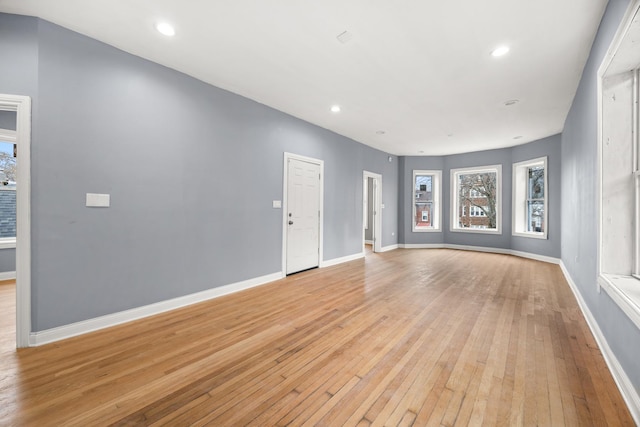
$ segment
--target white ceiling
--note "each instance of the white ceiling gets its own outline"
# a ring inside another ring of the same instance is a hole
[[[396,155],[439,155],[513,146],[561,132],[607,0],[457,0],[188,0],[0,0],[0,11],[37,16],[272,107],[368,145]],[[154,24],[162,19],[175,25],[177,35],[168,39],[155,31]],[[502,43],[510,46],[510,53],[497,59],[489,53]],[[354,37],[344,45],[336,37],[346,30]],[[342,113],[330,113],[331,105],[340,104]],[[519,99],[516,105],[504,106],[506,100]]]

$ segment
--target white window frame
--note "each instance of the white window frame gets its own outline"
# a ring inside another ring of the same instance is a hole
[[[513,164],[512,185],[512,235],[515,236],[540,239],[548,239],[548,233],[548,159],[547,156],[519,162]],[[528,186],[528,172],[531,167],[543,166],[544,170],[544,231],[540,232],[528,231],[527,216]]]
[[[442,205],[441,201],[442,187],[442,170],[413,170],[413,175],[411,184],[412,188],[412,226],[412,232],[442,232]],[[416,215],[416,188],[415,184],[417,176],[424,176],[428,175],[432,176],[432,184],[433,206],[431,213],[431,218],[432,226],[428,227],[416,227],[415,221]]]
[[[640,328],[640,222],[638,215],[640,211],[640,141],[639,130],[640,112],[637,107],[640,96],[640,55],[637,49],[621,48],[631,44],[639,28],[640,0],[635,0],[630,3],[598,71],[597,85],[598,191],[598,270],[597,291],[604,290],[638,328]],[[633,69],[631,93],[619,93],[624,100],[610,96],[608,83],[629,72]],[[634,106],[632,110],[609,110],[611,101]],[[621,168],[613,162],[614,158],[621,159],[630,166]],[[612,129],[624,131],[611,137]],[[632,227],[624,223],[627,218],[632,218]],[[616,154],[621,150],[629,155],[625,157]]]
[[[451,214],[450,231],[454,232],[492,234],[502,234],[502,164],[496,165],[451,169],[450,174],[451,202]],[[457,226],[459,218],[458,214],[459,210],[458,195],[458,175],[476,174],[477,173],[496,173],[496,229],[476,228],[466,228]]]

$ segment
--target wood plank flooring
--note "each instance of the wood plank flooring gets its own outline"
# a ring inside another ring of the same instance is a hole
[[[131,323],[41,347],[14,350],[14,325],[6,319],[15,286],[0,283],[0,347],[0,425],[38,426],[166,425],[175,426],[298,426],[481,426],[630,426],[635,425],[558,266],[511,256],[440,249],[436,250],[397,250],[328,268],[304,272],[270,284]]]

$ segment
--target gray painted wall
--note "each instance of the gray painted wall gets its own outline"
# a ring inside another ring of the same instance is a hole
[[[403,237],[400,242],[406,244],[437,244],[444,243],[443,232],[412,232],[413,214],[413,170],[444,170],[444,157],[438,156],[423,156],[415,157],[411,156],[402,158],[404,168],[400,180],[402,186],[403,200],[399,207],[401,218],[400,228],[403,232]],[[448,207],[443,203],[442,215],[447,216],[449,211]],[[448,178],[443,171],[443,193],[444,191],[444,182],[448,182]]]
[[[596,284],[597,266],[597,231],[598,227],[596,215],[597,192],[597,71],[628,5],[629,0],[610,0],[595,40],[562,134],[562,240],[562,260],[604,335],[610,347],[636,389],[640,391],[640,365],[637,358],[640,353],[640,332],[605,292],[598,293]]]
[[[3,65],[0,69],[0,93],[32,96],[32,113],[36,115],[37,109],[35,105],[37,100],[38,66],[38,46],[37,31],[38,21],[34,18],[0,13],[0,50],[3,60]]]
[[[236,95],[41,20],[0,14],[0,57],[20,63],[21,72],[0,74],[0,92],[32,95],[38,113],[32,121],[32,319],[35,332],[281,271],[282,210],[271,208],[272,200],[282,200],[283,152],[290,152],[320,159],[325,161],[324,230],[324,260],[329,260],[362,252],[362,170],[383,174],[383,246],[397,244],[398,161],[387,162],[387,154]],[[85,208],[84,201],[86,192],[111,194],[111,208]]]
[[[32,97],[32,115],[37,118],[37,86],[38,80],[37,75],[38,55],[37,20],[28,17],[8,15],[0,13],[0,55],[3,59],[3,65],[0,69],[0,93],[26,95]],[[0,253],[0,272],[15,271],[15,249],[2,249]],[[4,115],[4,124],[8,119],[8,115]]]
[[[561,251],[560,237],[561,211],[560,171],[561,159],[561,138],[559,134],[547,138],[511,148],[446,156],[405,157],[401,159],[402,164],[400,181],[402,186],[399,212],[401,219],[400,227],[402,231],[400,242],[406,244],[436,244],[440,243],[509,249],[558,258]],[[450,232],[450,206],[451,200],[450,173],[451,169],[491,165],[502,164],[502,235],[497,235],[467,232]],[[547,240],[512,236],[511,224],[512,220],[512,164],[520,161],[532,159],[544,156],[548,156],[549,214],[549,231]],[[443,232],[412,232],[412,188],[413,170],[430,169],[443,170]]]
[[[4,111],[0,110],[0,129],[16,130],[17,125],[16,122],[16,111]]]
[[[2,249],[0,252],[0,272],[14,272],[16,269],[16,264],[15,259],[16,261],[15,249]]]

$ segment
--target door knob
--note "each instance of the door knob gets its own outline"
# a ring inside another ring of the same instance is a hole
[[[293,225],[293,221],[290,220],[288,223],[289,225]]]

